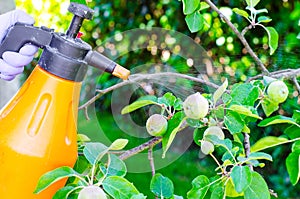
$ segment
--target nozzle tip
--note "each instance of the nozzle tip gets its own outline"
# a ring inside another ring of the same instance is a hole
[[[129,75],[130,75],[130,71],[123,67],[117,64],[112,74],[115,76],[120,78],[124,80],[127,80]]]

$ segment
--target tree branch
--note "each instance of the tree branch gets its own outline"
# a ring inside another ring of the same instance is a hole
[[[161,142],[162,142],[162,137],[154,137],[154,138],[136,147],[126,151],[119,156],[120,159],[123,160],[124,160],[145,150],[158,144]]]
[[[211,8],[219,14],[219,15],[226,23],[234,32],[240,40],[245,47],[247,51],[261,69],[264,75],[268,75],[269,73],[269,72],[266,68],[262,62],[254,52],[248,43],[245,38],[238,30],[234,25],[235,24],[232,24],[228,18],[224,16],[220,10],[216,7],[214,3],[213,3],[209,0],[203,0],[207,3],[208,3]]]
[[[298,82],[296,77],[293,77],[293,81],[300,96],[300,86]]]
[[[293,79],[295,77],[299,77],[300,75],[300,69],[283,69],[285,70],[274,71],[276,72],[272,72],[267,76],[272,77],[278,79],[282,78],[289,79]],[[261,78],[265,75],[261,74],[256,76],[255,76],[248,79],[247,82]]]
[[[154,176],[156,172],[155,167],[153,155],[153,146],[151,146],[150,148],[149,146],[148,153],[148,160],[149,160],[152,173],[152,176]]]

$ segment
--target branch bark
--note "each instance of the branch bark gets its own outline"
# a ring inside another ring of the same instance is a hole
[[[245,47],[247,51],[261,69],[264,75],[268,75],[269,73],[269,72],[262,62],[254,52],[248,43],[245,38],[231,22],[227,17],[223,15],[221,11],[216,7],[214,3],[213,3],[209,0],[204,0],[211,8],[219,14],[220,18],[222,18],[225,22],[234,32],[240,40]]]
[[[272,72],[267,76],[272,77],[278,79],[283,78],[288,79],[292,79],[300,76],[300,69],[283,69],[285,70],[274,71],[276,72]],[[256,76],[255,76],[248,79],[247,82],[261,78],[265,75],[261,74]]]

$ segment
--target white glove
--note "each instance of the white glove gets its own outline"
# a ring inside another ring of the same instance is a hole
[[[4,59],[0,59],[0,78],[9,81],[15,78],[15,76],[23,72],[24,68],[24,66],[30,63],[38,49],[36,46],[32,45],[26,45],[21,48],[19,52],[15,52],[7,51],[3,53],[2,58]],[[31,25],[34,24],[34,19],[23,11],[19,10],[15,10],[2,15],[0,15],[0,46],[2,42],[8,31],[8,29],[16,23],[19,22],[29,24]]]

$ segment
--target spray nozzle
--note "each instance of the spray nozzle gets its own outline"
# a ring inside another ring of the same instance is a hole
[[[30,25],[18,23],[11,28],[0,46],[0,58],[5,51],[11,51],[18,52],[22,46],[28,43],[35,45],[44,50],[39,62],[40,66],[49,72],[63,78],[74,81],[81,81],[85,75],[87,66],[87,64],[112,74],[123,79],[127,79],[130,73],[129,71],[111,60],[98,52],[91,50],[91,46],[84,42],[79,38],[77,36],[83,23],[84,19],[92,19],[94,11],[83,4],[71,3],[68,10],[74,14],[74,16],[66,33],[55,33],[53,30],[46,27],[37,27]]]

